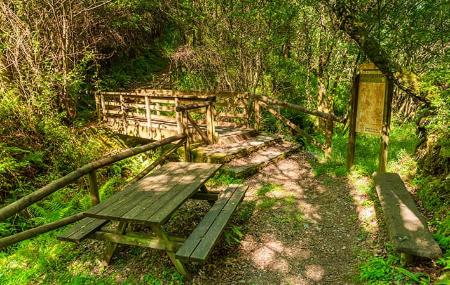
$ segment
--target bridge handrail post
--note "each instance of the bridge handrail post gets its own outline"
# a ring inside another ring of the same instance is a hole
[[[145,109],[146,113],[147,127],[148,134],[150,138],[153,138],[152,125],[151,113],[150,104],[150,100],[149,96],[145,96]]]
[[[207,134],[209,141],[213,144],[217,142],[217,137],[215,131],[215,116],[214,112],[215,106],[215,97],[214,100],[210,100],[208,101],[208,105],[206,108],[206,116],[207,130]]]
[[[255,121],[254,122],[254,129],[258,131],[260,129],[261,125],[261,105],[257,97],[253,96],[253,101],[252,99],[254,106],[254,117]]]
[[[175,107],[176,115],[175,113],[176,118],[177,128],[177,132],[178,134],[182,134],[184,133],[183,116],[184,118],[183,111],[181,111],[177,110],[177,107],[180,106],[179,99],[178,97],[175,97],[174,101],[175,103]]]

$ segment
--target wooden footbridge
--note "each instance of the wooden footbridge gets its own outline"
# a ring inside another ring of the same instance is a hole
[[[195,141],[201,140],[207,144],[218,142],[219,138],[225,137],[238,131],[250,130],[250,118],[255,115],[251,113],[251,103],[249,99],[249,94],[229,92],[212,93],[202,92],[186,92],[167,90],[150,90],[142,89],[134,92],[97,92],[96,101],[100,119],[117,132],[122,134],[155,140],[161,139],[185,132]],[[259,114],[255,114],[257,119],[259,118]]]

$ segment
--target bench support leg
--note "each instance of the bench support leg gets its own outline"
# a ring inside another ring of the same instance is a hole
[[[113,255],[117,248],[118,244],[118,243],[113,242],[109,242],[107,245],[103,259],[104,264],[109,265]],[[122,222],[120,222],[118,226],[117,233],[120,234],[124,234],[128,225],[128,223]]]
[[[400,256],[400,262],[402,266],[412,265],[410,264],[412,264],[414,259],[412,255],[405,253],[401,253]]]
[[[166,251],[170,259],[174,265],[178,272],[186,278],[190,279],[190,275],[183,264],[180,260],[176,259],[175,254],[173,251]],[[160,225],[151,225],[151,227],[154,233],[166,244],[166,248],[176,248],[172,241],[170,241],[166,233],[165,233]]]
[[[204,193],[208,193],[208,191],[205,185],[202,185],[199,190],[199,192]],[[214,205],[215,201],[212,201],[208,200],[208,202],[211,206]]]

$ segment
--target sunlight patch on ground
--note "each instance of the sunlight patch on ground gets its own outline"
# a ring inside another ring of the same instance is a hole
[[[379,231],[379,227],[376,216],[376,212],[375,207],[369,196],[369,191],[370,193],[372,183],[369,178],[358,174],[356,172],[352,172],[349,176],[349,180],[351,184],[350,191],[350,195],[351,195],[355,205],[359,222],[365,231],[373,234]]]
[[[305,268],[305,274],[309,279],[317,282],[321,280],[322,280],[323,277],[325,273],[325,271],[321,265],[306,265]]]
[[[310,250],[306,249],[291,248],[275,238],[273,235],[268,235],[263,238],[263,243],[255,243],[249,240],[242,243],[245,249],[250,249],[251,254],[250,255],[252,261],[258,269],[275,271],[284,274],[288,273],[293,270],[290,265],[293,259],[301,259],[305,260],[310,258],[311,254]]]

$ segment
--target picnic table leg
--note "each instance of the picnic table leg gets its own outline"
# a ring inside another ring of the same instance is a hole
[[[103,262],[107,265],[109,265],[110,262],[115,251],[116,251],[118,244],[119,243],[109,242],[108,242],[103,259]],[[128,223],[124,222],[119,222],[118,228],[117,231],[118,234],[124,234],[128,225]]]
[[[172,250],[166,250],[167,254],[177,270],[182,275],[187,278],[190,278],[190,275],[183,264],[180,260],[176,259],[175,254]],[[171,241],[169,239],[167,235],[164,231],[160,225],[153,224],[151,227],[154,233],[163,241],[167,248],[174,248],[175,244]]]
[[[208,191],[205,185],[202,185],[199,190],[199,192],[208,193]],[[208,202],[211,206],[214,205],[215,201],[208,201]]]

